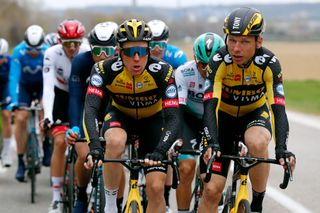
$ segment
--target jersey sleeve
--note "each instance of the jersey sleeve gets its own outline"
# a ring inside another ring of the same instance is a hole
[[[18,103],[18,85],[20,81],[21,73],[21,66],[20,59],[21,57],[19,48],[15,48],[13,51],[12,57],[10,63],[9,82],[9,93],[11,98],[11,102],[14,103]]]
[[[55,76],[54,55],[51,47],[45,53],[44,57],[43,70],[43,98],[42,96],[44,111],[44,118],[45,118],[49,119],[53,124],[53,114],[52,116],[53,111],[54,97],[55,97],[54,88]]]
[[[83,59],[83,54],[80,54],[75,57],[72,61],[71,72],[69,79],[69,118],[70,125],[71,127],[76,126],[80,127],[82,124],[81,119],[84,106],[85,95],[87,86],[86,79],[87,74],[84,72],[90,72],[84,68],[88,67],[82,62],[87,61]]]
[[[178,131],[180,124],[178,106],[179,108],[177,89],[175,82],[175,79],[173,73],[173,68],[168,64],[164,65],[163,64],[164,70],[162,77],[161,76],[162,81],[162,85],[160,88],[162,92],[162,106],[164,121],[164,126],[158,146],[156,147],[156,151],[158,151],[164,155],[165,155],[168,150],[174,142],[178,137]]]
[[[287,117],[285,109],[285,98],[283,84],[283,78],[280,64],[277,58],[274,55],[269,62],[264,73],[264,79],[266,84],[267,92],[267,98],[269,107],[271,111],[272,120],[273,124],[272,126],[273,130],[273,134],[274,140],[276,144],[276,148],[280,148],[286,150],[287,148],[286,142],[288,138],[289,132],[289,126]]]
[[[217,52],[209,62],[207,69],[207,80],[209,81],[209,85],[204,94],[204,115],[203,113],[204,130],[205,136],[207,140],[206,141],[210,144],[214,144],[218,143],[218,112],[221,99],[222,87],[223,74],[223,70],[225,67],[225,63],[223,63],[222,57],[220,52]],[[205,147],[209,144],[204,144]]]
[[[104,66],[103,61],[95,64],[93,67],[91,72],[89,85],[87,89],[85,100],[84,108],[83,121],[83,129],[87,140],[91,149],[102,149],[99,139],[99,130],[98,126],[99,110],[103,99],[106,92],[106,82],[104,74],[105,74]]]
[[[175,72],[175,80],[178,91],[179,104],[181,104],[186,105],[187,103],[188,88],[186,84],[186,79],[183,75],[183,66],[180,66]]]

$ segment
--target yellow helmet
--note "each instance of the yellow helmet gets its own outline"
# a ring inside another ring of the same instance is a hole
[[[152,35],[151,31],[149,27],[144,21],[135,19],[131,19],[125,21],[119,26],[117,34],[117,40],[120,45],[125,42],[130,41],[146,41],[148,42],[152,40]]]

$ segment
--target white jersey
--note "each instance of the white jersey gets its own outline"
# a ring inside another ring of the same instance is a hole
[[[47,49],[44,56],[43,75],[43,97],[44,117],[49,119],[51,122],[53,121],[52,116],[54,100],[55,97],[54,88],[55,87],[67,92],[69,91],[68,85],[68,81],[71,71],[71,66],[72,62],[66,55],[61,44],[57,44]],[[78,54],[90,50],[90,47],[86,44],[81,44]]]
[[[179,103],[180,104],[186,105],[187,111],[199,119],[202,119],[204,109],[203,108],[203,101],[204,93],[206,89],[210,83],[203,78],[197,69],[196,63],[194,60],[186,63],[178,67],[175,72],[175,78],[176,84],[178,89]]]

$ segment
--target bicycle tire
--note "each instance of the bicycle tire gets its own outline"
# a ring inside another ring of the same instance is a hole
[[[74,169],[75,165],[73,160],[72,160],[69,165],[69,178],[68,191],[67,189],[68,193],[67,195],[68,197],[68,207],[70,210],[71,213],[74,205],[75,196],[75,192],[74,175]]]
[[[231,204],[231,197],[232,191],[231,186],[228,186],[227,188],[225,197],[224,202],[224,207],[222,211],[222,213],[229,213],[232,207]]]
[[[37,163],[36,161],[39,161],[38,156],[38,144],[37,137],[35,133],[31,133],[28,138],[27,149],[26,154],[27,152],[27,163],[28,175],[30,179],[31,185],[31,203],[35,203],[36,187],[36,170],[39,163],[40,162]]]
[[[136,201],[131,201],[130,204],[129,208],[128,213],[141,213],[143,212],[139,209],[138,204]]]
[[[105,194],[103,188],[104,190],[104,184],[103,179],[102,172],[101,170],[101,174],[99,176],[98,180],[98,184],[96,188],[95,187],[94,198],[93,212],[96,213],[102,213],[104,212],[105,200]],[[100,169],[102,170],[102,168],[98,168]]]
[[[196,179],[196,181],[194,187],[192,195],[192,197],[194,197],[193,213],[194,212],[196,213],[198,209],[201,196],[201,181],[199,176],[197,174]]]
[[[238,205],[238,210],[237,212],[247,213],[251,213],[251,209],[250,204],[248,200],[247,200],[244,199],[240,201]],[[242,211],[239,210],[243,209],[242,210]]]

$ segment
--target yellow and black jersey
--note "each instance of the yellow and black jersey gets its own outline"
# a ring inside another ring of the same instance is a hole
[[[274,118],[272,120],[275,124],[275,135],[284,143],[287,137],[288,128],[287,117],[281,114],[285,114],[284,106],[285,106],[281,67],[279,61],[273,53],[264,47],[257,49],[256,54],[246,66],[241,67],[234,63],[225,46],[217,51],[215,55],[211,59],[207,68],[208,75],[206,80],[210,81],[210,85],[206,90],[204,97],[204,101],[213,100],[214,104],[214,113],[210,113],[208,108],[204,117],[210,115],[207,120],[207,125],[210,130],[212,136],[217,135],[217,126],[214,124],[209,124],[210,119],[217,121],[217,117],[218,109],[235,117],[241,117],[266,104],[268,104],[273,113]],[[212,111],[212,105],[210,110]]]
[[[94,118],[95,118],[97,109],[101,108],[101,100],[103,100],[105,95],[111,95],[111,105],[116,108],[125,115],[137,120],[150,117],[158,113],[163,110],[164,116],[171,117],[171,112],[177,113],[178,107],[178,97],[172,68],[167,62],[150,57],[149,56],[147,64],[141,75],[133,77],[123,64],[121,57],[103,61],[95,64],[92,70],[86,96],[84,118],[84,129],[87,139],[98,138]],[[164,128],[173,133],[175,132],[174,128],[170,122]]]

